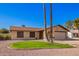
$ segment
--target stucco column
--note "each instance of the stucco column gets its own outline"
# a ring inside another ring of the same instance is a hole
[[[43,33],[43,39],[45,42],[49,42],[48,41],[46,37],[45,30]]]

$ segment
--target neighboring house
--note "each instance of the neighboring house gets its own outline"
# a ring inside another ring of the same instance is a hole
[[[74,27],[71,31],[70,29],[70,33],[69,31],[68,34],[69,38],[74,39],[79,39],[79,30],[75,28]]]
[[[11,39],[44,39],[45,38],[44,29],[40,28],[36,28],[26,27],[20,27],[12,26],[11,28],[10,26],[10,31]],[[67,33],[69,30],[64,27],[60,25],[56,26],[55,26],[51,29],[53,29],[54,38],[57,39],[67,39],[68,37],[67,38]],[[50,38],[50,28],[47,28],[48,37]]]

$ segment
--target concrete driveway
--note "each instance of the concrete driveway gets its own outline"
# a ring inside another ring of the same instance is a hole
[[[29,50],[23,49],[25,50],[20,50],[12,49],[8,48],[9,43],[11,43],[19,41],[24,41],[22,40],[10,40],[6,41],[0,41],[0,56],[79,56],[79,41],[77,40],[73,41],[75,40],[71,41],[72,40],[68,41],[70,40],[66,41],[54,41],[57,42],[62,43],[60,42],[64,43],[71,44],[77,47],[75,48],[70,48],[56,49],[41,49],[33,50]]]

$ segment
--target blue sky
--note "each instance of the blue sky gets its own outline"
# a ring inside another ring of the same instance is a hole
[[[8,4],[0,4],[0,28],[10,28],[8,27],[15,25],[13,26],[17,26],[26,25],[26,27],[34,27],[43,28],[44,26],[43,11],[43,4],[41,3],[40,5],[39,3],[35,4],[26,3],[24,4],[25,3],[21,4],[23,3],[13,4],[9,3],[11,4],[6,3]],[[54,25],[58,25],[59,24],[64,25],[67,20],[74,20],[74,19],[79,17],[79,4],[67,4],[69,3],[63,4],[59,3],[59,4],[54,3],[53,6],[52,10],[53,12],[53,23]],[[50,7],[49,9],[50,5],[48,4],[46,4],[47,14],[46,12],[47,16],[46,14],[47,18],[47,24],[49,27],[50,23]]]

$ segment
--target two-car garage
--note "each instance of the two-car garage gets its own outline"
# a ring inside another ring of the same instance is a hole
[[[61,32],[55,32],[54,35],[55,39],[66,39],[68,37],[66,35],[67,33],[63,31]]]

